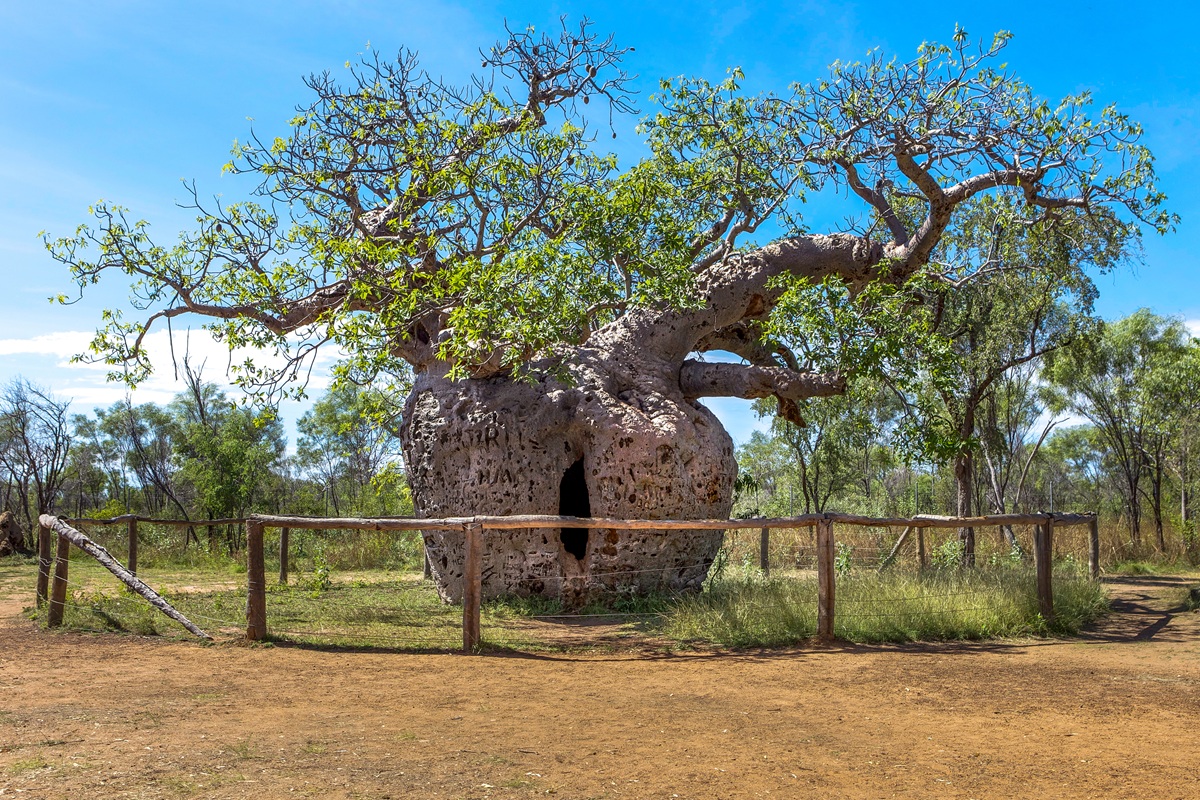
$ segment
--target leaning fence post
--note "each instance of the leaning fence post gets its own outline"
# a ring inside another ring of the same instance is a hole
[[[1053,525],[1052,518],[1047,518],[1045,524],[1034,526],[1036,580],[1039,610],[1043,619],[1048,623],[1053,622],[1054,614],[1052,591],[1052,537]]]
[[[263,539],[263,523],[257,520],[250,520],[247,526],[247,620],[246,639],[250,641],[258,641],[266,639],[267,633],[265,570]]]
[[[280,558],[279,577],[279,584],[287,585],[289,578],[288,574],[289,570],[289,546],[290,530],[287,526],[280,529],[279,560]]]
[[[818,521],[816,528],[817,547],[818,613],[817,639],[824,643],[832,642],[834,635],[835,580],[834,567],[834,550],[833,521],[827,518]]]
[[[127,521],[128,543],[128,558],[127,569],[131,574],[136,575],[138,567],[138,521],[136,516],[130,516]]]
[[[1100,575],[1099,558],[1100,554],[1099,541],[1098,518],[1093,518],[1089,523],[1089,574],[1092,580],[1099,580]]]
[[[769,555],[769,528],[762,527],[760,537],[760,567],[765,577],[769,575],[770,570]]]
[[[50,593],[49,610],[47,622],[49,628],[59,627],[62,623],[68,579],[68,572],[70,540],[60,534],[58,538],[53,580]]]
[[[480,643],[480,628],[482,581],[482,524],[472,522],[464,525],[464,535],[463,606],[463,642],[464,652],[471,653],[477,649]]]
[[[51,559],[51,541],[49,528],[39,525],[38,540],[38,574],[36,596],[36,606],[40,607],[45,604],[48,598],[48,594]]]
[[[913,529],[913,526],[906,526],[900,536],[894,544],[888,555],[882,561],[877,569],[881,572],[889,566],[895,559],[902,546]]]

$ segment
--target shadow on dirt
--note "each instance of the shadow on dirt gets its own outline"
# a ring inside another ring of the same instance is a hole
[[[1167,576],[1122,576],[1103,580],[1111,596],[1111,613],[1095,625],[1079,634],[1078,639],[1088,642],[1121,643],[1149,642],[1181,642],[1195,639],[1200,633],[1200,615],[1191,609],[1186,601],[1187,591],[1195,586],[1195,578]]]

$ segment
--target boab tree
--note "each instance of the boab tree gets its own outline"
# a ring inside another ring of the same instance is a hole
[[[1019,224],[1050,225],[1059,217],[1111,208],[1104,222],[1121,236],[1135,237],[1141,224],[1170,227],[1138,127],[1110,108],[1089,117],[1086,95],[1050,106],[993,64],[1007,37],[975,47],[960,30],[952,46],[922,45],[913,61],[900,63],[875,55],[784,94],[744,95],[736,69],[720,84],[689,78],[661,82],[657,112],[641,121],[649,155],[625,170],[595,147],[586,112],[632,113],[624,51],[584,24],[548,35],[516,30],[482,56],[480,76],[461,88],[424,73],[411,51],[390,62],[371,54],[352,70],[346,87],[324,73],[306,79],[315,97],[297,110],[288,136],[236,144],[228,171],[256,177],[259,201],[208,207],[190,187],[198,225],[170,247],[153,243],[147,225],[108,203],[94,206],[95,225],[47,245],[84,288],[114,270],[133,277],[133,320],[111,311],[92,348],[133,382],[150,370],[142,345],[150,327],[182,315],[209,316],[211,329],[231,346],[271,347],[280,358],[237,366],[243,385],[266,394],[294,391],[319,346],[334,345],[346,355],[336,375],[360,383],[391,379],[408,391],[400,432],[417,510],[425,515],[552,513],[633,518],[722,518],[729,512],[736,469],[730,438],[700,397],[777,398],[781,415],[797,421],[805,398],[844,391],[847,368],[886,368],[880,347],[842,348],[824,363],[766,331],[782,298],[826,297],[831,286],[862,305],[879,302],[878,286],[903,288],[911,278],[965,280],[931,259],[960,206],[982,193],[1014,194]],[[530,529],[490,539],[484,558],[485,594],[695,587],[702,583],[721,534]],[[861,229],[808,233],[795,212],[806,191],[844,189],[868,216]],[[425,534],[439,591],[449,599],[461,593],[461,536]],[[743,363],[705,362],[709,351],[736,353]],[[777,236],[767,245],[748,241],[769,222]]]

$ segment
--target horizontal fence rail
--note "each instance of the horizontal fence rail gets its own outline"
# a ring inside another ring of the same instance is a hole
[[[136,573],[138,523],[183,527],[246,524],[247,576],[246,639],[261,640],[268,636],[263,535],[266,528],[280,529],[280,584],[288,581],[288,534],[292,529],[394,531],[430,530],[460,531],[464,534],[463,646],[466,653],[479,650],[483,546],[485,532],[533,528],[570,528],[628,530],[726,530],[755,529],[761,531],[760,568],[769,573],[768,550],[771,530],[815,528],[818,601],[817,640],[827,642],[834,640],[835,590],[835,525],[866,527],[901,527],[905,529],[879,569],[887,567],[912,531],[916,532],[923,566],[925,561],[923,529],[1007,526],[1034,526],[1033,548],[1039,609],[1046,621],[1054,619],[1052,572],[1053,532],[1056,527],[1089,526],[1088,564],[1091,578],[1099,578],[1099,544],[1097,518],[1094,513],[1030,513],[959,517],[931,515],[904,517],[877,517],[831,512],[778,518],[671,520],[592,518],[550,515],[475,516],[425,519],[405,517],[353,518],[253,514],[247,517],[212,520],[157,519],[138,515],[123,515],[106,519],[45,517],[40,532],[40,551],[49,555],[52,520],[60,519],[67,524],[128,525],[130,573]],[[52,595],[61,604],[59,594],[65,592],[67,539],[60,534]],[[46,557],[39,570],[38,603],[46,602],[51,559]]]

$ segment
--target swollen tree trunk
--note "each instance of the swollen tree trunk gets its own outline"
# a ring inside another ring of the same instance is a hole
[[[446,363],[416,358],[417,375],[406,406],[400,434],[416,510],[425,517],[528,514],[664,519],[726,518],[730,512],[737,469],[732,442],[716,417],[697,400],[704,396],[776,397],[786,409],[806,397],[844,392],[842,378],[796,372],[765,356],[763,345],[745,335],[745,321],[766,315],[780,292],[766,287],[772,277],[788,270],[819,274],[862,273],[881,254],[852,236],[794,239],[730,258],[697,277],[702,307],[688,310],[634,309],[592,335],[586,342],[531,365],[522,379],[481,370],[472,379],[450,380]],[[554,528],[496,532],[484,537],[483,596],[542,595],[575,601],[590,594],[699,590],[722,543],[722,531],[637,531]],[[455,532],[424,531],[433,580],[444,600],[455,601],[462,597],[463,536]],[[693,352],[717,349],[741,353],[750,364],[706,363],[688,358]],[[419,340],[436,342],[437,330],[422,329]]]
[[[614,363],[613,375],[571,370],[578,381],[573,387],[546,377],[533,385],[505,378],[482,381],[452,381],[428,373],[419,377],[408,401],[404,431],[405,456],[418,513],[431,518],[464,515],[554,514],[623,518],[725,518],[730,513],[736,464],[731,440],[711,411],[670,388],[670,371],[660,368],[657,375],[619,370]],[[484,537],[484,596],[537,594],[568,599],[597,590],[638,592],[699,589],[722,542],[721,531],[623,531],[562,528],[507,531]],[[434,581],[445,599],[460,599],[463,538],[458,534],[427,530],[424,535]]]

